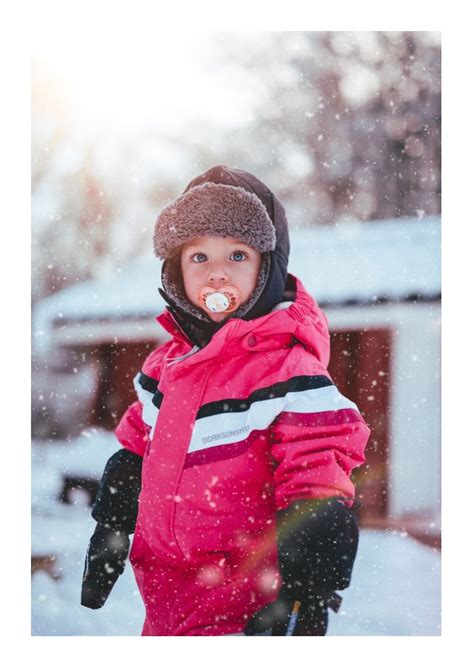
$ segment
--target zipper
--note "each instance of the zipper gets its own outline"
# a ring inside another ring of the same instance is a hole
[[[171,361],[167,361],[166,365],[167,367],[172,365],[178,362],[183,360],[199,351],[200,350],[199,346],[195,345],[194,345],[192,349],[189,352],[182,356],[175,358],[171,358]]]

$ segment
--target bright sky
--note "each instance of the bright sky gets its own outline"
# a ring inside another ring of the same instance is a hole
[[[138,126],[142,128],[153,126],[163,131],[173,131],[191,121],[207,119],[210,124],[222,127],[239,125],[251,118],[252,101],[257,93],[256,87],[247,73],[238,67],[222,68],[218,52],[213,45],[217,34],[210,32],[189,33],[174,30],[156,32],[153,44],[147,39],[143,45],[136,36],[129,41],[119,43],[112,38],[100,39],[93,35],[85,36],[81,46],[74,40],[70,42],[60,35],[43,41],[34,48],[33,59],[42,71],[60,82],[61,94],[68,98],[74,124],[81,132],[96,131],[103,129],[122,131]]]
[[[253,104],[264,91],[265,82],[260,80],[258,68],[245,67],[244,63],[253,45],[259,47],[272,37],[269,31],[188,32],[176,27],[138,34],[132,32],[119,38],[111,23],[109,32],[82,17],[74,32],[50,30],[45,36],[42,32],[33,49],[33,58],[42,71],[61,82],[59,93],[68,99],[74,126],[82,134],[106,129],[116,135],[138,127],[142,130],[157,128],[164,133],[194,126],[204,120],[217,130],[240,125],[251,120]],[[352,62],[348,57],[346,77],[342,80],[343,93],[355,104],[364,102],[378,87],[376,71]],[[338,32],[335,47],[343,56],[355,41],[371,58],[378,45],[372,31],[352,32]],[[224,54],[227,41],[237,41],[241,63],[230,64]],[[282,54],[274,53],[274,46],[267,51],[277,62]],[[439,35],[426,32],[426,40],[439,40]]]

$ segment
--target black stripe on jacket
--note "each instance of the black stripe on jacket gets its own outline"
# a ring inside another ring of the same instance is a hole
[[[140,371],[138,382],[142,389],[154,395],[152,401],[156,408],[160,408],[163,398],[163,393],[158,390],[158,381]]]
[[[335,384],[326,376],[320,375],[316,376],[297,376],[285,381],[276,383],[270,386],[256,390],[247,399],[226,399],[208,403],[203,405],[198,411],[196,419],[198,419],[224,413],[234,413],[247,411],[253,403],[265,400],[283,397],[290,392],[298,392],[330,386]]]

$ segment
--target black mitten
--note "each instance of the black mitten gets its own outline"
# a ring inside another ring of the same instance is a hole
[[[115,531],[98,524],[91,538],[86,555],[81,596],[81,605],[93,609],[102,607],[109,595],[115,583],[124,570],[130,544],[129,538],[127,534],[119,531]]]
[[[335,590],[342,590],[349,586],[358,544],[358,527],[354,510],[346,507],[342,499],[333,498],[325,500],[303,500],[295,502],[286,509],[277,513],[278,560],[282,579],[282,586],[277,599],[255,613],[245,628],[246,635],[260,634],[271,631],[271,635],[326,635],[328,619],[328,607],[337,612],[342,600]]]
[[[134,533],[138,511],[138,500],[141,488],[142,457],[123,448],[111,456],[106,465],[95,501],[92,508],[92,517],[99,523],[109,528],[129,534]]]
[[[138,499],[141,487],[142,457],[122,448],[108,460],[92,510],[92,516],[98,523],[90,542],[86,556],[82,583],[81,604],[94,610],[103,606],[119,576],[124,570],[130,544],[128,534],[134,533],[138,510]]]

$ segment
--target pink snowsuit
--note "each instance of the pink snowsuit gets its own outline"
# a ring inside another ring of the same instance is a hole
[[[276,546],[276,511],[299,499],[355,496],[350,471],[364,462],[364,449],[370,433],[355,404],[339,393],[328,373],[329,337],[326,317],[298,279],[295,302],[281,304],[268,314],[253,320],[229,319],[204,348],[195,351],[168,311],[156,318],[173,337],[149,355],[135,381],[138,399],[124,414],[116,431],[120,444],[144,457],[138,517],[130,558],[147,613],[141,635],[223,635],[241,632],[254,612],[277,597],[280,584]]]

